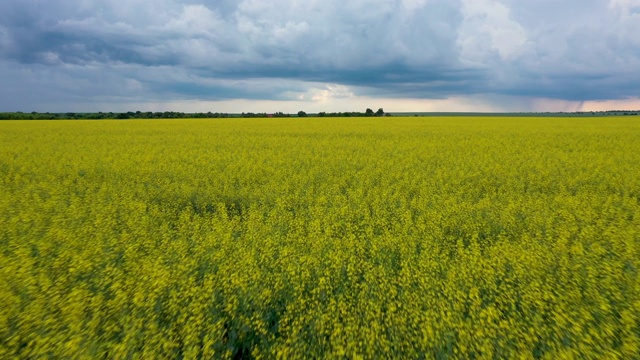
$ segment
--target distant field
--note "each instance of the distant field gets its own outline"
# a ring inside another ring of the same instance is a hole
[[[444,117],[442,116],[451,117],[522,117],[582,117],[582,118],[610,116],[631,116],[640,115],[640,111],[634,110],[629,110],[625,111],[622,110],[618,111],[598,111],[591,112],[587,111],[579,112],[555,112],[533,113],[526,113],[522,112],[518,113],[506,113],[502,112],[498,113],[481,113],[459,112],[396,112],[389,114],[393,116],[402,116],[406,117],[413,116]]]
[[[640,117],[597,118],[442,117],[241,119],[125,121],[2,121],[0,127],[0,358],[323,358],[640,358]]]

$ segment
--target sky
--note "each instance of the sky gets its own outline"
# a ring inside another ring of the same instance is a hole
[[[640,0],[190,0],[1,0],[0,11],[0,111],[79,112],[99,111],[268,112],[361,111],[382,108],[388,112],[475,111],[586,111],[640,108]]]

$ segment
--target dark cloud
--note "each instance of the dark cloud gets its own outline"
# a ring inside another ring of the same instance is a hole
[[[543,0],[465,0],[453,1],[437,0],[355,1],[321,0],[296,1],[228,0],[179,1],[105,0],[4,0],[0,5],[0,76],[15,82],[16,92],[4,91],[0,110],[14,104],[11,99],[21,92],[24,102],[63,98],[78,102],[109,98],[160,101],[170,99],[214,100],[233,99],[285,100],[326,83],[350,86],[360,95],[393,98],[440,98],[478,94],[510,95],[575,100],[621,99],[638,95],[640,59],[640,5],[634,0],[596,0],[559,2]],[[37,92],[38,98],[28,96]]]

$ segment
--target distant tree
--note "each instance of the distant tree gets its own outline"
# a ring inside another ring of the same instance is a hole
[[[379,108],[375,114],[375,116],[384,116],[385,112],[384,112],[383,108]]]
[[[307,113],[303,111],[299,111],[298,113],[298,117],[307,117]]]
[[[372,109],[368,108],[367,107],[365,114],[367,116],[374,116],[374,113]]]

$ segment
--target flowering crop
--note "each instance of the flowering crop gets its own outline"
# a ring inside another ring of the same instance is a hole
[[[217,120],[0,122],[0,358],[371,358],[640,358],[640,119],[636,117],[594,119],[578,118],[504,118],[221,119]]]

